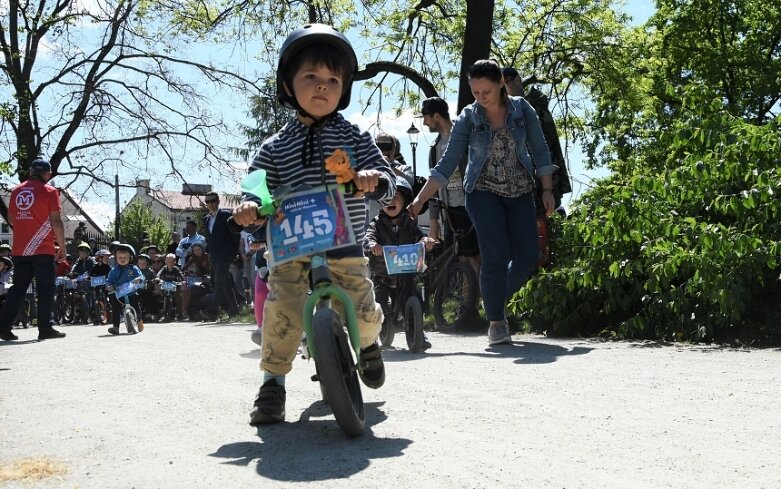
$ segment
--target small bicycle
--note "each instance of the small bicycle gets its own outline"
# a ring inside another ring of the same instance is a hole
[[[107,276],[102,275],[100,276],[91,277],[90,282],[92,289],[91,313],[93,322],[96,325],[100,325],[108,323],[110,319],[108,305],[108,300],[106,294],[106,282]]]
[[[390,312],[385,317],[380,335],[380,340],[383,346],[390,347],[395,337],[396,330],[403,326],[409,351],[417,354],[426,348],[426,341],[423,320],[423,299],[416,285],[418,273],[422,272],[425,254],[425,247],[420,243],[410,245],[394,246],[383,246],[383,252],[388,273],[387,281],[375,280],[375,296],[380,303],[384,305],[386,299],[390,299]]]
[[[145,286],[145,281],[142,279],[136,279],[116,287],[115,293],[118,300],[120,299],[124,302],[123,317],[127,329],[129,333],[133,334],[136,332],[139,321],[139,314],[131,304],[128,297],[130,294],[139,290]]]
[[[175,298],[175,294],[179,286],[182,285],[182,282],[162,281],[161,280],[160,285],[163,292],[163,309],[162,307],[163,322],[170,322],[174,321],[176,315]]]
[[[338,424],[346,435],[353,437],[363,433],[365,426],[365,414],[358,373],[362,367],[357,360],[360,356],[360,340],[355,310],[352,301],[345,291],[333,283],[326,255],[327,250],[355,243],[343,195],[342,185],[331,185],[307,189],[282,187],[272,197],[265,185],[265,171],[257,170],[247,175],[241,185],[242,191],[257,196],[263,204],[257,209],[260,217],[269,217],[267,244],[271,258],[279,263],[281,257],[310,257],[312,291],[303,308],[303,327],[307,340],[308,357],[314,360],[316,373],[311,380],[319,382],[324,401],[330,405]],[[387,180],[381,178],[379,188],[369,198],[384,194],[387,189]],[[340,303],[343,316],[336,311],[334,302]],[[235,230],[237,226],[229,219],[229,225]]]

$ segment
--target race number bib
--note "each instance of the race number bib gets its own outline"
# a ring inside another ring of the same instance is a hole
[[[145,283],[144,281],[136,281],[135,280],[119,285],[116,289],[115,294],[118,299],[130,294],[144,287]]]
[[[101,276],[96,276],[91,278],[91,286],[93,287],[97,287],[102,286],[106,284],[107,276],[103,275]]]
[[[397,246],[383,246],[383,253],[385,260],[387,270],[389,275],[408,273],[419,273],[423,271],[425,260],[425,246],[421,243]]]
[[[318,187],[289,194],[278,207],[274,215],[270,216],[267,227],[267,242],[269,246],[270,265],[274,266],[295,258],[329,250],[355,245],[356,241],[343,195],[338,187]]]

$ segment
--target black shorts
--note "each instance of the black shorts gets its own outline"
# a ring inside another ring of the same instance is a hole
[[[467,257],[480,255],[479,248],[476,232],[472,224],[465,207],[461,206],[453,207],[449,206],[447,209],[449,220],[455,231],[461,235],[458,244],[458,255]],[[453,244],[454,234],[449,226],[445,226],[444,234],[445,240],[445,246],[448,247]]]

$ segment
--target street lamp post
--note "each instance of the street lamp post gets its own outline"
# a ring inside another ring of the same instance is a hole
[[[119,186],[119,178],[118,174],[115,174],[115,183],[114,181],[115,192],[115,240],[121,241],[120,234],[120,209]]]
[[[420,131],[416,127],[413,121],[409,129],[406,131],[409,137],[411,149],[412,149],[412,158],[413,162],[412,166],[413,170],[413,180],[417,177],[416,166],[416,149],[418,142],[418,138]]]

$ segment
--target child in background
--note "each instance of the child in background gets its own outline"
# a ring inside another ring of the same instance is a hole
[[[261,229],[252,234],[249,244],[250,248],[255,251],[255,271],[254,300],[253,304],[257,327],[251,332],[251,340],[257,345],[262,347],[262,331],[264,312],[264,306],[268,293],[267,281],[269,271],[267,261],[264,256],[265,246],[265,234],[262,227]]]
[[[110,273],[111,269],[109,263],[111,256],[110,252],[106,249],[102,249],[95,253],[95,264],[92,268],[91,272],[91,276],[95,277],[98,276],[106,276]]]
[[[143,276],[139,268],[131,263],[136,251],[131,245],[120,243],[115,246],[115,257],[116,265],[111,269],[107,279],[107,291],[111,292],[116,292],[117,288],[132,281],[143,282]],[[112,322],[113,326],[108,328],[108,332],[113,335],[119,335],[120,318],[125,305],[124,298],[121,300],[117,298],[115,293],[111,293],[109,296],[111,304]],[[140,314],[138,293],[134,292],[126,296],[131,305]],[[128,334],[137,334],[132,324],[126,324]],[[138,329],[139,332],[144,330],[144,323],[139,314]]]
[[[412,201],[414,197],[412,188],[408,181],[402,177],[397,177],[396,184],[396,193],[390,204],[381,208],[380,213],[371,220],[363,242],[365,250],[369,256],[369,266],[375,286],[375,296],[383,311],[388,327],[392,327],[393,320],[389,302],[390,289],[396,286],[396,280],[415,280],[416,274],[402,274],[391,277],[387,272],[383,251],[383,246],[397,246],[418,243],[423,243],[427,251],[431,250],[435,244],[435,240],[425,235],[416,222],[405,209]],[[424,334],[424,350],[429,349],[431,345],[428,339]]]
[[[142,311],[142,318],[146,320],[153,320],[159,307],[156,303],[152,288],[156,274],[149,268],[150,258],[147,254],[139,254],[136,261],[137,265],[143,276],[146,282],[146,286],[138,291],[140,303]]]
[[[2,256],[0,259],[0,309],[4,303],[8,289],[12,285],[13,271],[13,261],[8,256]]]
[[[165,266],[158,272],[157,277],[160,282],[176,282],[180,283],[185,280],[180,268],[176,265],[177,259],[176,254],[170,253],[165,256]],[[178,289],[174,296],[175,311],[179,311],[181,303],[180,291]],[[181,315],[176,319],[181,321]]]

